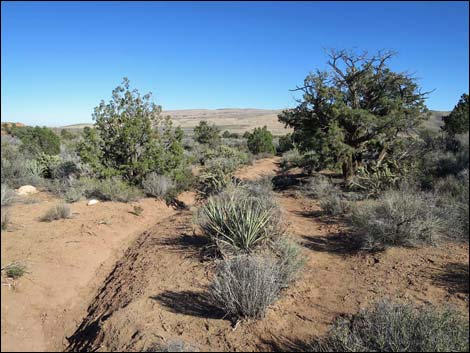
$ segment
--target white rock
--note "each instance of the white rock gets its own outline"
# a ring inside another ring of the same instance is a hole
[[[18,195],[23,196],[34,194],[40,192],[34,186],[30,185],[24,185],[26,186],[22,186],[16,190],[16,192]]]
[[[100,202],[98,201],[100,200],[93,199],[91,200],[89,200],[87,204],[89,206],[94,205]]]

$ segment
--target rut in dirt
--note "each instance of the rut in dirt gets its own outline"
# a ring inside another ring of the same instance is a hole
[[[158,223],[140,235],[128,249],[112,270],[92,301],[87,311],[87,315],[73,335],[67,338],[69,344],[65,351],[94,351],[98,349],[103,337],[102,326],[114,312],[124,308],[136,297],[142,294],[155,270],[156,260],[164,247],[171,242],[173,233],[188,240],[186,246],[193,242],[191,220],[191,213],[187,210],[182,210],[174,215]],[[197,239],[196,243],[192,246],[197,246]]]

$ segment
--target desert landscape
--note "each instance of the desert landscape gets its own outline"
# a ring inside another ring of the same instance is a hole
[[[469,172],[468,3],[403,4],[299,2],[259,3],[229,2],[169,4],[164,2],[2,3],[2,48],[1,191],[1,352],[469,352]],[[440,20],[442,29],[430,28],[426,38],[407,28],[410,22],[428,28],[429,19]],[[177,107],[222,107],[218,109],[181,109]],[[327,50],[320,40],[338,46]]]

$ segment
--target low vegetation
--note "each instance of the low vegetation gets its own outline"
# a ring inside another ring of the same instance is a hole
[[[72,214],[70,207],[66,204],[57,204],[48,210],[40,219],[44,222],[50,222],[55,220],[66,219],[71,218]]]
[[[25,265],[24,264],[15,262],[16,263],[13,263],[8,265],[4,268],[6,275],[8,278],[17,279],[21,277],[25,274],[27,273],[27,269]]]
[[[415,307],[409,304],[397,304],[386,301],[381,301],[372,308],[365,310],[350,318],[338,319],[326,337],[311,343],[308,351],[337,352],[442,352],[467,352],[469,348],[469,331],[468,320],[455,310],[450,308],[440,309],[431,306]]]
[[[364,235],[363,247],[367,249],[382,249],[389,246],[406,246],[429,245],[436,244],[442,234],[443,221],[439,214],[439,212],[434,195],[416,190],[410,187],[404,187],[399,190],[390,190],[386,192],[376,200],[372,200],[355,209],[353,216],[353,223]]]
[[[210,288],[209,293],[212,303],[223,310],[233,318],[238,319],[252,318],[259,319],[263,318],[268,307],[278,298],[280,290],[279,269],[275,262],[270,259],[260,257],[241,255],[225,261],[220,264],[212,284]]]

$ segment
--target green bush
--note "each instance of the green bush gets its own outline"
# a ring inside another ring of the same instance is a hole
[[[335,192],[337,193],[332,193],[325,196],[321,199],[319,203],[321,208],[326,214],[334,216],[343,215],[351,212],[352,208],[350,202],[344,199],[343,198],[340,192]]]
[[[182,142],[183,134],[181,129],[173,129],[171,119],[161,115],[161,107],[151,101],[151,94],[140,95],[139,91],[130,89],[129,82],[125,77],[122,86],[118,86],[113,92],[111,101],[107,104],[103,101],[95,108],[93,116],[95,123],[94,129],[84,129],[82,142],[78,144],[77,151],[83,161],[91,166],[97,175],[105,179],[118,176],[130,183],[136,185],[142,182],[143,177],[151,172],[166,175],[180,166],[184,158]]]
[[[50,128],[45,127],[16,126],[11,129],[13,135],[21,140],[20,150],[32,154],[33,156],[37,156],[43,153],[47,155],[56,155],[60,153],[60,138]]]
[[[369,200],[353,210],[353,225],[364,234],[363,249],[382,249],[391,246],[415,246],[425,244],[434,244],[442,237],[443,221],[440,215],[435,195],[418,191],[410,187],[403,186],[400,190],[388,190],[376,200]]]
[[[291,133],[289,133],[287,134],[279,137],[279,139],[277,149],[277,153],[282,154],[293,149],[294,149],[293,137]]]
[[[364,310],[350,318],[341,318],[337,320],[325,338],[310,343],[308,351],[341,352],[469,352],[469,329],[468,320],[453,308],[438,309],[432,306],[415,307],[409,304],[396,304],[386,301],[381,301],[371,308]]]
[[[255,128],[253,132],[248,136],[247,140],[247,144],[249,149],[251,153],[255,154],[274,154],[276,150],[275,146],[273,142],[273,138],[272,133],[268,131],[266,125],[262,128]]]
[[[2,138],[1,155],[1,177],[2,183],[6,183],[10,186],[15,188],[23,185],[30,184],[36,186],[42,186],[44,182],[42,175],[43,170],[40,167],[38,163],[28,152],[20,151],[18,145],[4,142]]]
[[[457,104],[453,109],[450,115],[443,117],[444,125],[443,129],[447,132],[452,135],[465,133],[469,131],[469,109],[470,111],[469,94],[463,94]]]
[[[280,284],[278,279],[279,269],[275,262],[267,258],[248,256],[237,256],[220,264],[209,290],[209,296],[213,304],[223,310],[230,316],[237,319],[253,318],[258,319],[263,318],[267,309],[277,298],[281,289]]]
[[[27,273],[27,270],[25,265],[20,263],[14,263],[12,264],[7,266],[5,271],[8,278],[17,279],[21,277],[26,273]]]
[[[194,129],[195,140],[200,143],[208,145],[212,147],[217,146],[220,142],[220,131],[218,127],[214,124],[210,125],[206,121],[202,120]]]
[[[70,207],[66,204],[57,204],[51,208],[42,216],[41,221],[45,222],[49,222],[54,220],[65,219],[71,218],[72,213]]]
[[[197,189],[200,196],[205,197],[219,193],[231,183],[233,175],[233,172],[238,164],[234,159],[218,158],[208,161],[207,163],[201,171],[200,175],[198,177],[198,185]]]

